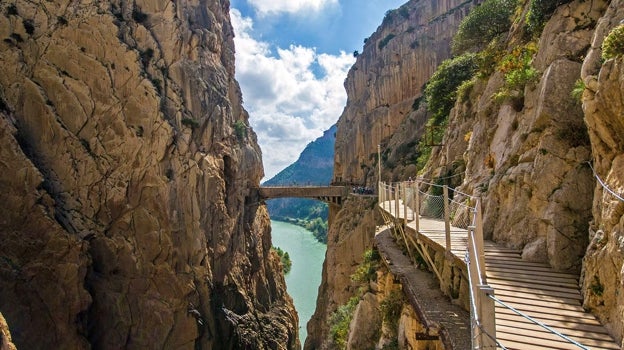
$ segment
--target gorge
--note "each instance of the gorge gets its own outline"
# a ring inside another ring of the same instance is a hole
[[[263,177],[261,153],[235,77],[234,47],[229,0],[189,1],[49,1],[40,3],[18,0],[0,3],[0,209],[0,348],[97,348],[274,349],[406,348],[405,333],[421,334],[418,313],[405,297],[400,281],[382,262],[374,247],[374,234],[383,222],[376,197],[351,195],[339,206],[330,206],[327,245],[315,311],[308,325],[300,324],[272,243],[267,206],[249,196]],[[522,260],[544,264],[578,277],[584,310],[591,312],[624,350],[624,132],[624,26],[624,0],[411,0],[387,15],[375,33],[368,37],[344,84],[349,98],[336,128],[332,182],[376,187],[379,181],[393,182],[419,176],[482,199],[484,236],[502,246],[522,252]],[[466,308],[465,279],[440,255],[433,264],[446,272],[435,287],[446,295],[444,300]],[[421,339],[415,349],[441,348],[432,339]],[[307,327],[305,345],[300,343],[297,327]]]

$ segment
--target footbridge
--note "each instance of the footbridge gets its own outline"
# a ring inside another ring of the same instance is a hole
[[[327,203],[341,206],[344,201],[350,192],[350,187],[344,186],[262,186],[251,190],[251,195],[260,200],[279,198],[303,198],[316,199]]]
[[[420,180],[398,183],[379,183],[378,206],[386,224],[377,230],[375,240],[380,253],[391,270],[397,273],[407,297],[425,325],[426,333],[437,335],[447,349],[603,349],[620,350],[619,346],[595,317],[583,309],[577,274],[553,270],[548,264],[523,261],[520,251],[504,247],[483,238],[483,223],[480,198],[424,181]],[[418,269],[416,261],[423,261],[438,279],[442,281],[444,270],[453,265],[459,269],[461,282],[470,292],[470,313],[458,311],[450,306],[443,307],[420,295],[418,283],[411,282]],[[447,262],[442,265],[440,259]]]

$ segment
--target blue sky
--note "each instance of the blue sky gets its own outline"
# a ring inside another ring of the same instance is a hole
[[[348,70],[355,61],[353,50],[362,51],[363,40],[372,34],[381,23],[386,11],[397,8],[408,0],[231,0],[231,15],[236,34],[236,77],[242,88],[244,105],[250,115],[250,123],[258,135],[258,141],[262,150],[266,179],[270,178],[296,160],[307,144],[315,139],[338,120],[346,102],[346,94],[343,85]]]

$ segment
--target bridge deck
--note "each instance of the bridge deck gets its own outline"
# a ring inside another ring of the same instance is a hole
[[[584,311],[578,284],[579,275],[554,270],[547,264],[523,261],[519,251],[502,247],[490,241],[484,241],[487,280],[490,286],[494,288],[496,297],[506,304],[526,314],[591,349],[605,349],[620,350],[620,347],[593,315]],[[580,348],[547,331],[532,322],[497,303],[495,312],[497,340],[508,349],[578,349]],[[438,250],[445,251],[444,221],[420,218],[418,237],[428,245]],[[467,230],[451,227],[451,251],[456,261],[466,270],[464,259],[467,242]],[[396,218],[404,218],[404,209],[401,201],[397,209],[392,201],[380,203],[381,208]],[[416,237],[414,214],[408,206],[407,211],[408,224],[405,232]]]

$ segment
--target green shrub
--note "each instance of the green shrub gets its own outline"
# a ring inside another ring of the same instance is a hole
[[[575,84],[572,91],[571,92],[571,96],[575,101],[579,102],[583,101],[582,100],[583,93],[586,87],[584,82],[583,80],[579,78],[575,83]]]
[[[386,296],[386,297],[380,304],[380,308],[383,316],[383,320],[392,332],[395,336],[398,331],[398,323],[405,300],[402,290],[395,290]]]
[[[288,274],[290,271],[292,266],[292,262],[290,258],[289,253],[282,250],[281,248],[277,247],[273,247],[279,257],[284,269],[284,274]]]
[[[380,50],[384,48],[396,35],[391,33],[389,34],[381,40],[379,41],[378,45],[378,49]]]
[[[334,346],[338,349],[345,349],[347,344],[349,328],[356,306],[359,302],[359,296],[355,296],[350,298],[346,304],[341,306],[334,312],[330,315],[329,322],[331,339]]]
[[[537,51],[537,47],[535,43],[531,42],[523,46],[515,47],[512,52],[504,56],[498,66],[498,70],[505,75],[505,85],[496,94],[497,98],[502,99],[506,97],[523,97],[524,89],[527,83],[535,82],[539,77],[539,72],[532,66],[533,56]]]
[[[603,295],[604,291],[604,287],[600,280],[600,278],[596,275],[593,280],[589,287],[589,288],[596,296],[600,297]]]
[[[602,59],[606,60],[620,56],[624,54],[624,24],[622,24],[612,30],[611,31],[604,40],[602,46]]]
[[[531,0],[529,10],[526,16],[526,21],[528,32],[534,36],[541,34],[546,21],[550,18],[558,6],[571,2],[573,0]]]
[[[409,15],[410,16],[408,8],[405,6],[403,6],[398,10],[400,15],[405,19],[409,19]]]
[[[369,281],[376,279],[376,272],[379,266],[380,256],[377,250],[370,249],[366,251],[365,250],[363,262],[359,265],[354,274],[350,276],[352,281],[360,283],[366,283]]]
[[[452,48],[455,53],[462,53],[468,51],[480,51],[487,46],[489,42],[499,35],[508,31],[511,25],[511,16],[513,15],[516,4],[516,0],[487,0],[480,5],[474,8],[462,21],[452,42]]]
[[[239,141],[243,141],[246,139],[247,135],[247,127],[243,121],[239,120],[234,123],[234,131],[236,136]]]
[[[424,92],[425,97],[429,111],[433,113],[431,125],[436,126],[441,125],[446,119],[456,100],[457,92],[458,87],[464,82],[472,78],[477,69],[477,64],[476,55],[471,53],[467,53],[457,57],[443,61],[429,81]]]

